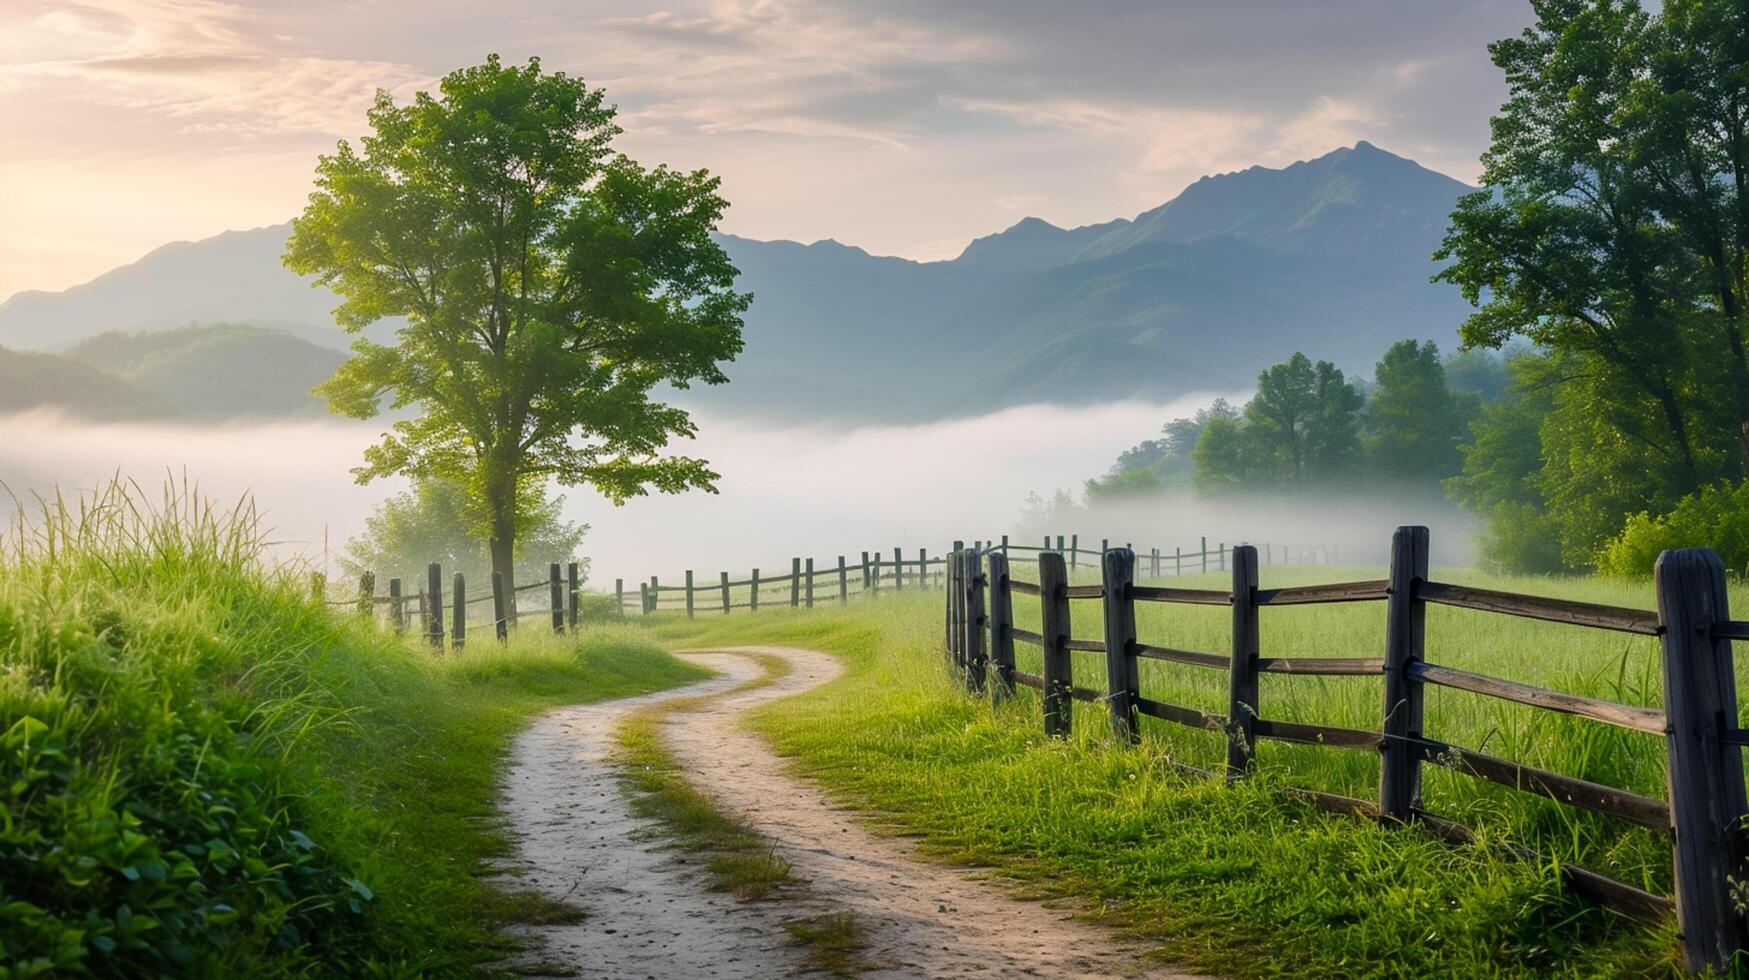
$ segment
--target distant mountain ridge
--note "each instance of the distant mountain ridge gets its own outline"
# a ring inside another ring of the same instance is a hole
[[[1430,337],[1449,347],[1467,307],[1454,289],[1428,282],[1447,216],[1468,186],[1364,142],[1279,169],[1257,167],[1201,179],[1169,202],[1134,217],[1066,230],[1034,217],[972,242],[953,260],[926,263],[881,256],[830,240],[808,244],[718,236],[756,300],[746,322],[746,352],[728,369],[732,384],[677,394],[680,399],[741,414],[915,421],[1034,401],[1083,402],[1247,387],[1259,369],[1298,349],[1362,371],[1395,339]],[[346,339],[329,317],[336,298],[283,269],[279,261],[289,224],[164,246],[136,262],[61,293],[21,293],[0,305],[0,345],[52,351],[104,330],[159,330],[208,319],[276,326],[324,347],[344,348]],[[373,337],[390,337],[394,322],[373,326]]]

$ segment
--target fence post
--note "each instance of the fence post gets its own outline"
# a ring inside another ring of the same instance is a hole
[[[1199,545],[1201,564],[1201,572],[1206,573],[1208,569],[1207,557],[1208,557],[1207,541],[1206,536],[1200,536],[1200,547]]]
[[[1238,546],[1233,551],[1231,657],[1229,674],[1227,778],[1230,783],[1252,770],[1259,692],[1258,671],[1259,643],[1259,620],[1254,594],[1259,583],[1256,548],[1248,546]]]
[[[1153,547],[1150,552],[1150,578],[1158,579],[1160,575],[1160,553],[1158,547]]]
[[[943,572],[948,610],[948,634],[945,639],[948,650],[948,658],[957,668],[960,663],[960,555],[964,555],[964,549],[956,548],[948,554],[948,562]]]
[[[1060,534],[1056,536],[1056,551],[1063,552],[1064,548],[1064,537]]]
[[[986,663],[983,631],[985,624],[985,599],[981,551],[974,549],[965,554],[966,590],[965,638],[966,642],[965,679],[967,690],[972,693],[982,693],[985,685]]]
[[[722,611],[724,615],[729,615],[731,611],[731,590],[730,586],[729,575],[727,571],[720,572],[720,582]]]
[[[1131,592],[1134,577],[1135,553],[1128,547],[1104,550],[1102,554],[1104,633],[1106,653],[1108,700],[1113,730],[1119,739],[1133,744],[1140,741],[1138,704],[1139,692],[1139,671],[1136,653],[1136,634],[1134,602]]]
[[[508,624],[506,616],[507,609],[505,585],[501,572],[493,571],[492,576],[493,604],[495,620],[495,631],[497,639],[506,642],[508,634]]]
[[[427,589],[429,597],[429,628],[428,643],[437,649],[442,650],[444,629],[443,622],[442,575],[440,564],[435,562],[428,565],[428,574]]]
[[[1073,570],[1078,568],[1078,535],[1071,535],[1069,549],[1069,567]]]
[[[902,554],[902,548],[894,547],[894,571],[895,575],[894,586],[895,592],[904,589],[903,580],[903,572],[904,564]]]
[[[751,570],[750,593],[750,597],[749,608],[750,612],[756,612],[758,608],[759,596],[759,582],[760,578],[759,569],[756,567]]]
[[[1002,534],[1000,541],[1000,549],[1005,556],[1007,555],[1009,548],[1009,534]]]
[[[1668,730],[1668,784],[1674,834],[1674,889],[1685,964],[1689,971],[1731,975],[1735,955],[1749,946],[1744,919],[1734,908],[1732,879],[1741,880],[1745,854],[1742,820],[1748,808],[1740,747],[1725,740],[1740,727],[1730,640],[1714,636],[1714,623],[1730,620],[1724,565],[1711,549],[1690,548],[1662,552],[1654,568],[1662,634],[1664,699]]]
[[[1012,631],[1013,625],[1012,600],[1008,557],[1004,552],[994,551],[988,556],[987,576],[989,614],[989,659],[994,669],[994,676],[991,686],[993,702],[999,703],[1013,696],[1015,663]]]
[[[805,592],[805,608],[812,609],[814,605],[814,580],[815,576],[814,559],[810,557],[805,560],[805,573],[806,577]]]
[[[793,609],[799,606],[800,592],[801,558],[792,558],[790,600],[790,605]]]
[[[465,645],[466,621],[467,617],[464,574],[458,570],[453,576],[451,645],[454,650],[461,650]]]
[[[357,606],[360,614],[371,614],[374,610],[374,601],[375,579],[374,573],[368,571],[361,574],[359,584],[359,590]]]
[[[639,587],[640,615],[648,615],[650,612],[650,608],[648,588],[648,584],[640,581]]]
[[[685,610],[687,618],[693,618],[695,610],[694,605],[694,575],[692,570],[688,569],[685,573],[684,584]]]
[[[1224,542],[1218,542],[1216,551],[1217,559],[1217,570],[1226,571],[1226,556],[1227,554]]]
[[[568,623],[573,632],[577,628],[580,612],[580,587],[581,583],[579,562],[571,561],[567,567],[567,593]],[[615,578],[616,615],[623,618],[624,612],[621,597],[623,590],[623,580]]]
[[[861,554],[861,566],[862,590],[866,592],[872,591],[869,573],[869,552],[865,550]]]
[[[1388,820],[1405,821],[1411,819],[1420,797],[1420,764],[1423,753],[1419,743],[1423,724],[1423,684],[1413,673],[1413,668],[1423,660],[1426,604],[1416,596],[1418,583],[1426,579],[1429,566],[1429,530],[1422,526],[1399,526],[1393,536],[1386,624],[1382,754],[1380,774],[1380,815]]]
[[[926,589],[930,586],[927,557],[925,548],[919,548],[917,588],[921,589]]]
[[[1066,567],[1061,553],[1040,552],[1038,568],[1041,597],[1041,631],[1043,642],[1044,725],[1047,736],[1068,737],[1072,730],[1072,666],[1067,645],[1071,630],[1070,605],[1066,590],[1068,583]]]
[[[392,577],[389,582],[390,615],[393,622],[394,632],[399,635],[405,632],[405,606],[400,578]]]
[[[563,634],[565,629],[564,608],[564,597],[561,563],[553,562],[549,564],[549,600],[552,629],[555,634]]]
[[[848,584],[846,556],[838,555],[838,564],[839,601],[841,605],[848,605]]]
[[[660,595],[658,576],[652,575],[649,582],[648,596],[649,606],[649,612],[654,613],[659,611]]]

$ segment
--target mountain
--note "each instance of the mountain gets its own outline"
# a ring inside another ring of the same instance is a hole
[[[1130,218],[1065,230],[1035,217],[973,242],[953,260],[926,263],[876,255],[829,239],[809,244],[718,236],[755,299],[745,327],[746,350],[728,370],[732,384],[673,393],[682,402],[736,414],[793,419],[922,420],[1045,400],[1068,403],[1249,388],[1259,370],[1299,349],[1365,375],[1390,342],[1430,337],[1449,347],[1468,307],[1451,287],[1428,283],[1447,217],[1468,186],[1364,142],[1279,169],[1259,167],[1203,178],[1163,205]],[[155,331],[203,319],[278,326],[304,340],[339,349],[345,341],[328,316],[336,298],[284,270],[278,259],[290,226],[280,225],[169,246],[65,293],[22,293],[0,305],[0,345],[59,350],[105,330]],[[370,329],[377,339],[393,336],[393,321]]]
[[[309,393],[312,387],[331,376],[346,355],[280,331],[235,324],[215,324],[146,333],[107,332],[81,341],[62,353],[0,349],[0,413],[45,408],[92,420],[176,419],[190,421],[215,421],[249,417],[264,418],[313,417],[327,414],[324,402]]]

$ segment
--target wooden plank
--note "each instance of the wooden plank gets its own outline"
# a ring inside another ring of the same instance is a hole
[[[1431,664],[1417,663],[1409,667],[1412,676],[1424,682],[1586,718],[1619,727],[1661,736],[1666,733],[1667,723],[1664,713],[1659,710],[1569,694]]]
[[[1382,600],[1388,599],[1388,580],[1376,580],[1326,584],[1259,590],[1256,594],[1256,605],[1276,606]]]
[[[1192,651],[1142,644],[1138,644],[1136,648],[1137,656],[1150,659],[1197,666],[1226,671],[1230,666],[1230,656]]]
[[[1011,579],[1010,584],[1011,591],[1022,594],[1037,596],[1042,594],[1040,584],[1015,579]]]
[[[1136,586],[1132,591],[1133,598],[1137,601],[1149,601],[1188,604],[1213,605],[1225,606],[1231,604],[1231,594],[1223,590],[1212,590],[1160,587]]]
[[[1069,695],[1072,684],[1072,664],[1069,655],[1069,639],[1072,627],[1070,605],[1066,594],[1067,571],[1060,553],[1044,552],[1039,555],[1043,644],[1044,723],[1047,736],[1065,738],[1072,733],[1072,700]]]
[[[1074,700],[1089,703],[1097,703],[1105,699],[1105,692],[1100,690],[1081,687],[1071,687],[1068,692],[1070,697]]]
[[[1409,820],[1420,801],[1420,753],[1413,742],[1422,735],[1424,703],[1422,682],[1411,670],[1424,656],[1425,604],[1416,597],[1416,585],[1426,580],[1429,564],[1429,530],[1422,526],[1398,527],[1393,536],[1391,564],[1391,594],[1387,605],[1383,710],[1379,809],[1384,818],[1400,822]]]
[[[1530,766],[1472,750],[1425,738],[1420,741],[1426,761],[1524,792],[1542,796],[1568,805],[1609,815],[1650,828],[1667,831],[1671,827],[1669,805],[1664,801]]]
[[[1104,653],[1106,648],[1103,641],[1082,639],[1070,639],[1066,641],[1066,649],[1074,651]]]
[[[1714,624],[1713,636],[1717,638],[1738,639],[1749,639],[1749,622],[1742,622],[1722,622]]]
[[[1731,642],[1716,635],[1717,623],[1730,621],[1725,571],[1722,561],[1711,549],[1668,550],[1659,556],[1654,571],[1660,620],[1666,628],[1662,638],[1664,699],[1670,732],[1667,740],[1669,797],[1675,831],[1674,850],[1675,895],[1685,963],[1690,972],[1713,971],[1728,975],[1738,954],[1749,946],[1749,929],[1735,907],[1733,882],[1744,877],[1745,846],[1742,825],[1749,804],[1746,800],[1741,748],[1723,739],[1724,729],[1737,727],[1739,719]]]
[[[1043,691],[1045,686],[1043,678],[1037,675],[1016,670],[1013,675],[1013,679],[1016,684],[1029,687]]]
[[[1362,658],[1261,658],[1258,662],[1259,671],[1265,673],[1306,675],[1315,676],[1362,676],[1377,675],[1383,672],[1384,662],[1378,659]]]
[[[1043,635],[1019,628],[1020,627],[1013,627],[1010,632],[1013,639],[1042,647],[1044,646],[1044,639]]]
[[[1422,582],[1418,587],[1418,597],[1428,602],[1552,622],[1654,636],[1659,634],[1658,613],[1644,610],[1513,593],[1435,582]]]
[[[1104,594],[1103,585],[1082,585],[1080,586],[1068,586],[1066,591],[1068,599],[1102,599]]]
[[[1176,723],[1191,728],[1213,731],[1223,731],[1226,725],[1226,719],[1219,716],[1205,713],[1192,708],[1151,699],[1144,696],[1137,699],[1137,709],[1140,714]]]
[[[1229,678],[1227,775],[1229,780],[1240,778],[1253,769],[1255,753],[1255,728],[1258,715],[1259,691],[1257,664],[1259,657],[1259,616],[1255,600],[1258,579],[1257,550],[1249,545],[1238,545],[1232,551],[1232,616]]]
[[[1140,696],[1138,660],[1135,653],[1136,637],[1135,610],[1129,592],[1134,580],[1135,555],[1128,547],[1105,550],[1101,558],[1104,645],[1106,654],[1108,705],[1113,733],[1121,741],[1133,744],[1140,742],[1140,725],[1134,701]]]
[[[1257,737],[1289,742],[1343,748],[1377,750],[1383,736],[1378,732],[1324,725],[1255,719],[1254,730]]]
[[[1376,820],[1378,816],[1377,806],[1370,801],[1334,794],[1296,787],[1287,787],[1287,792],[1327,811],[1339,813],[1366,820]]]

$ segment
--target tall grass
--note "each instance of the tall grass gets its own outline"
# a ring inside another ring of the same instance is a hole
[[[420,975],[465,973],[509,948],[496,930],[528,906],[483,884],[480,876],[506,845],[491,808],[498,765],[511,732],[545,705],[653,689],[700,673],[621,635],[577,645],[533,638],[443,658],[311,602],[302,569],[269,561],[265,534],[249,502],[222,507],[184,484],[155,497],[119,483],[85,496],[40,498],[18,509],[0,560],[0,963],[10,975]]]
[[[1293,785],[1373,799],[1378,779],[1377,753],[1263,742],[1258,776],[1236,789],[1176,774],[1172,761],[1215,770],[1224,760],[1224,737],[1144,718],[1144,742],[1137,750],[1114,746],[1100,706],[1076,703],[1075,736],[1064,743],[1043,739],[1041,708],[1033,691],[998,709],[955,688],[944,665],[940,592],[893,595],[844,608],[683,621],[665,614],[647,624],[656,635],[688,644],[772,642],[811,646],[841,654],[851,670],[832,685],[759,711],[752,723],[830,788],[953,858],[1000,866],[1041,892],[1090,898],[1115,921],[1155,937],[1176,958],[1237,975],[1445,976],[1670,974],[1676,971],[1672,927],[1645,928],[1565,892],[1552,867],[1509,860],[1501,841],[1525,846],[1657,890],[1668,891],[1671,853],[1663,835],[1428,765],[1426,805],[1481,829],[1483,846],[1453,849],[1414,829],[1388,830],[1312,810],[1286,791]],[[1427,656],[1432,662],[1632,704],[1660,706],[1658,650],[1655,640],[1436,607],[1428,615]],[[1664,795],[1664,745],[1656,738],[1454,691],[1429,689],[1426,716],[1429,736],[1652,796]],[[1382,603],[1262,609],[1263,656],[1379,656],[1384,646]],[[1383,703],[1377,678],[1263,677],[1259,711],[1263,717],[1378,730]],[[1144,642],[1217,653],[1228,650],[1231,613],[1227,609],[1140,604],[1137,631]],[[1637,607],[1651,606],[1649,584],[1595,579],[1525,579],[1439,569],[1441,580]],[[1144,661],[1142,693],[1218,714],[1227,710],[1224,672]],[[1264,568],[1264,587],[1383,577],[1381,569]],[[1100,639],[1099,603],[1076,600],[1072,612],[1075,636]],[[1099,689],[1105,684],[1101,655],[1076,653],[1076,684]],[[1018,625],[1038,630],[1037,599],[1015,596]],[[1214,573],[1175,580],[1194,587],[1223,588],[1227,581]],[[1020,669],[1039,673],[1039,653],[1019,643]],[[1749,609],[1749,594],[1738,584],[1731,595],[1738,611]],[[1031,565],[1019,565],[1015,577],[1034,579]]]

